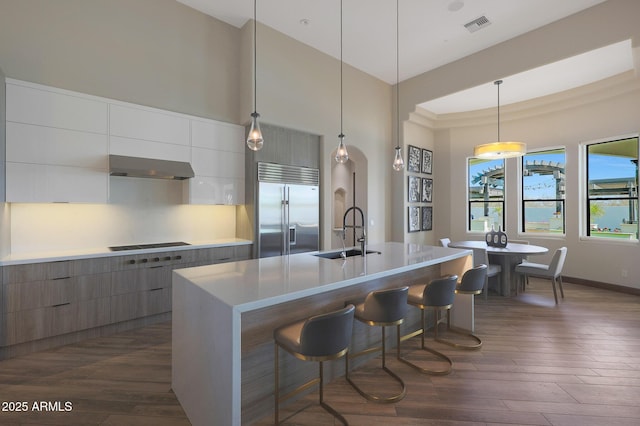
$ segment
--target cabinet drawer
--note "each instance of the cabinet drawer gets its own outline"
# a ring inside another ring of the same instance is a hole
[[[6,312],[12,312],[31,309],[56,306],[71,303],[74,299],[74,284],[72,278],[63,278],[56,280],[37,281],[8,284],[4,284],[4,289]]]
[[[53,280],[70,277],[71,275],[70,261],[55,261],[57,262],[36,263],[32,264],[14,265],[5,266],[2,268],[3,276],[3,281],[5,284],[10,283],[19,283],[35,281]]]
[[[131,293],[169,287],[171,283],[171,266],[159,266],[157,267],[142,268],[115,272],[112,275],[112,285],[111,294],[115,295]]]
[[[89,301],[66,304],[54,307],[48,307],[14,312],[6,314],[6,336],[5,345],[11,345],[45,338],[109,324],[110,320],[110,298],[102,298]]]
[[[172,294],[170,286],[169,288],[155,289],[141,292],[116,295],[111,298],[111,322],[114,323],[157,314],[171,311],[171,298]]]

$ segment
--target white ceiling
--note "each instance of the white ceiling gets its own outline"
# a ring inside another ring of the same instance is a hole
[[[399,77],[400,81],[436,68],[601,3],[606,0],[399,0]],[[396,2],[392,0],[342,0],[343,28],[343,61],[390,84],[396,83]],[[631,47],[629,42],[575,57],[576,64],[568,60],[515,76],[510,76],[501,87],[501,105],[528,99],[535,95],[548,94],[596,81],[632,68]],[[336,58],[340,58],[340,0],[262,0],[257,2],[257,21]],[[494,106],[496,102],[496,89],[491,81],[483,86],[426,103],[423,107],[437,114],[464,111]],[[247,20],[253,18],[253,0],[176,0],[184,4],[237,27],[243,26]],[[491,23],[471,34],[463,25],[484,15]]]

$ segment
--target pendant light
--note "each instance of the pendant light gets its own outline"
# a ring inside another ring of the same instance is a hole
[[[248,148],[254,151],[258,151],[262,148],[264,140],[260,127],[258,119],[260,116],[257,110],[257,35],[256,4],[257,0],[254,0],[254,29],[253,33],[254,37],[254,111],[251,115],[251,125],[246,142]]]
[[[347,162],[349,158],[346,146],[344,142],[345,135],[343,133],[343,45],[342,41],[343,27],[343,11],[342,0],[340,2],[340,133],[338,136],[339,142],[335,158],[336,162],[343,164]]]
[[[498,80],[493,83],[497,86],[498,98],[498,141],[484,144],[476,145],[474,149],[474,156],[483,159],[498,159],[522,156],[526,153],[526,144],[522,142],[508,141],[500,141],[500,92],[499,88],[503,81],[502,80]]]
[[[396,111],[397,115],[396,119],[397,133],[396,137],[397,141],[397,144],[395,148],[395,155],[392,167],[396,171],[401,171],[404,167],[404,163],[402,154],[402,150],[400,146],[400,123],[399,100],[399,92],[400,88],[399,83],[399,0],[396,0]]]

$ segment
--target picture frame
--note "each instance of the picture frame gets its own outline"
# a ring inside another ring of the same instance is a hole
[[[420,231],[420,206],[408,206],[408,232],[416,232]]]
[[[421,172],[427,174],[432,174],[433,158],[433,152],[430,150],[426,149],[422,149],[421,152]]]
[[[431,203],[432,201],[433,187],[433,179],[431,178],[422,178],[421,193],[421,202],[426,202]]]
[[[421,231],[431,231],[433,226],[433,206],[422,206],[421,209]]]
[[[407,157],[407,171],[409,172],[420,173],[421,169],[421,149],[412,145],[408,145]]]
[[[421,184],[421,178],[417,176],[408,176],[408,202],[420,202],[421,190],[420,192]]]

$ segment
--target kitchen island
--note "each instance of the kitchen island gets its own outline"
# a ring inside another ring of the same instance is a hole
[[[461,274],[472,266],[472,251],[466,250],[390,242],[370,245],[368,249],[379,253],[332,260],[306,253],[182,269],[173,271],[172,388],[193,425],[237,425],[250,423],[271,413],[273,409],[273,330],[283,324],[342,307],[346,300],[361,299],[371,290],[421,283],[444,274]],[[283,363],[283,388],[289,388],[316,374],[316,368],[287,356]],[[452,318],[453,323],[461,328],[473,331],[473,298],[467,295],[456,295]],[[365,345],[367,340],[379,338],[379,333],[366,327],[354,329],[354,346]],[[342,362],[326,363],[325,375],[329,378],[344,374]],[[419,327],[419,313],[411,311],[407,323],[407,332]]]

